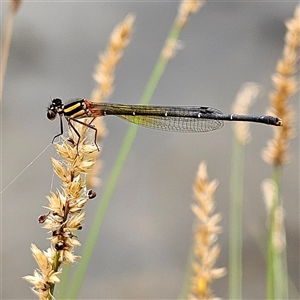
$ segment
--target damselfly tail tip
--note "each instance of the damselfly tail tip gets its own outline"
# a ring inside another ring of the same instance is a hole
[[[277,118],[276,123],[275,125],[278,126],[284,126],[282,124],[282,120],[279,118]]]

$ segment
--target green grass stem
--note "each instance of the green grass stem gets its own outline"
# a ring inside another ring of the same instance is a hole
[[[67,299],[66,296],[68,292],[68,279],[71,278],[71,272],[72,268],[69,266],[63,266],[62,268],[62,272],[60,278],[60,282],[58,286],[59,287],[57,292],[56,297],[57,300],[62,299]]]
[[[273,180],[277,187],[276,193],[274,193],[273,197],[273,201],[269,217],[268,224],[268,247],[267,254],[268,252],[267,261],[267,299],[271,300],[276,299],[288,299],[289,295],[288,284],[287,261],[286,260],[286,248],[278,250],[274,244],[273,239],[275,233],[276,235],[276,223],[275,214],[278,208],[282,205],[279,198],[280,192],[280,188],[281,167],[275,167],[273,176]]]
[[[244,145],[235,138],[233,147],[232,162],[231,185],[230,219],[230,242],[229,265],[229,299],[242,299],[242,210],[243,188],[243,177],[244,155]]]
[[[189,293],[190,291],[191,281],[193,273],[193,268],[192,264],[195,258],[195,256],[193,246],[191,246],[189,252],[186,266],[183,284],[181,291],[178,297],[178,299],[188,299]]]
[[[55,251],[55,253],[53,265],[54,266],[53,271],[56,272],[58,271],[59,265],[59,258],[58,251]],[[54,293],[55,285],[56,284],[52,283],[50,285],[50,293],[48,297],[49,300],[52,300],[52,296]]]

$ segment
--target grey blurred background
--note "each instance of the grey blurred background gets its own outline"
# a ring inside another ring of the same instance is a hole
[[[108,210],[80,295],[80,299],[176,299],[182,287],[188,252],[191,244],[194,217],[189,207],[193,200],[192,186],[199,163],[206,160],[210,179],[218,179],[219,185],[216,195],[217,211],[221,213],[223,232],[219,239],[221,252],[217,267],[228,267],[229,193],[232,137],[232,125],[227,123],[222,130],[201,134],[176,134],[140,128]],[[121,1],[117,2],[81,2],[29,1],[22,4],[15,23],[5,83],[2,107],[2,188],[6,187],[50,142],[59,129],[59,121],[49,122],[45,114],[51,97],[60,97],[65,100],[80,97],[89,98],[94,85],[92,77],[98,54],[105,49],[109,36],[115,25],[123,20],[128,13],[136,14],[133,38],[116,72],[115,91],[109,101],[130,104],[138,103],[177,12],[178,2]],[[208,105],[229,113],[236,94],[244,82],[256,82],[264,85],[265,93],[250,110],[254,114],[265,113],[268,103],[268,95],[272,88],[271,75],[282,52],[286,20],[292,17],[297,2],[208,2],[199,13],[191,17],[180,38],[184,47],[169,64],[152,99],[152,104],[173,105]],[[57,157],[52,145],[2,194],[2,297],[6,299],[36,299],[22,276],[29,274],[37,267],[30,250],[30,244],[34,243],[43,250],[48,248],[47,233],[37,222],[38,216],[45,213],[46,197],[49,193],[53,176],[50,156]],[[243,229],[244,256],[243,291],[244,299],[264,299],[266,286],[265,260],[257,240],[258,235],[264,239],[266,216],[260,185],[263,180],[271,175],[272,168],[261,159],[261,151],[273,134],[271,126],[251,124],[252,142],[246,147]],[[299,178],[298,137],[290,145],[291,163],[284,168],[282,194],[286,215],[288,270],[292,281],[297,287],[299,280]],[[109,134],[103,142],[102,154],[104,165],[101,175],[102,185],[97,190],[99,200],[129,124],[112,116],[105,118]],[[97,205],[95,200],[88,203],[85,225],[79,236],[83,244]],[[214,294],[223,298],[228,298],[228,276],[213,283]],[[298,94],[292,98],[292,106],[298,111]],[[7,3],[2,2],[2,14],[5,18]],[[54,177],[54,188],[60,184]]]

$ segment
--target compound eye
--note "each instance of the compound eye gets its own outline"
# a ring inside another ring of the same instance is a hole
[[[56,113],[54,111],[50,110],[48,110],[47,114],[47,118],[50,120],[54,120],[56,117]]]
[[[57,107],[63,106],[62,105],[62,100],[59,98],[55,98],[52,100],[52,104]]]

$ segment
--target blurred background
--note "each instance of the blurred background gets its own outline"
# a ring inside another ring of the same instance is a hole
[[[221,252],[217,267],[228,267],[229,195],[232,139],[232,125],[227,123],[222,130],[200,134],[178,134],[140,128],[107,212],[80,295],[80,299],[176,299],[181,291],[193,231],[194,217],[189,206],[193,203],[192,188],[198,165],[202,161],[207,161],[209,178],[218,180],[219,184],[216,195],[217,211],[222,214],[221,224],[223,231],[219,239]],[[95,84],[92,77],[99,53],[104,50],[113,28],[130,13],[136,14],[133,37],[116,71],[115,91],[109,101],[130,104],[138,103],[177,13],[178,2],[119,1],[115,2],[85,2],[29,1],[22,4],[16,18],[5,81],[1,115],[2,127],[2,190],[49,144],[59,129],[59,121],[50,122],[46,117],[46,108],[54,96],[66,100],[78,97],[89,98]],[[208,2],[197,14],[192,16],[180,37],[182,48],[170,62],[154,94],[151,104],[213,106],[229,114],[237,92],[245,82],[256,82],[264,86],[264,94],[251,109],[251,114],[264,114],[269,104],[268,95],[272,88],[271,76],[282,52],[286,30],[284,22],[292,17],[297,2]],[[45,251],[49,246],[48,234],[37,222],[38,216],[45,213],[46,199],[54,179],[54,189],[59,186],[59,180],[53,176],[50,156],[57,157],[52,144],[2,195],[2,298],[7,299],[35,299],[29,284],[21,278],[31,273],[37,266],[29,249],[32,242]],[[271,126],[251,124],[252,140],[246,148],[245,158],[243,234],[244,255],[243,292],[244,299],[264,299],[266,286],[265,259],[257,240],[258,234],[263,236],[266,222],[266,213],[260,186],[262,181],[271,175],[272,168],[261,159],[261,151],[273,134]],[[290,145],[291,163],[284,168],[282,196],[286,215],[288,270],[294,285],[299,283],[299,141],[297,137]],[[108,133],[102,144],[103,168],[101,174],[102,185],[97,189],[98,197],[88,203],[85,225],[78,237],[83,244],[96,208],[121,145],[129,124],[115,117],[106,117]],[[213,288],[217,297],[228,298],[228,275],[214,282]],[[298,111],[298,95],[292,99],[293,108]],[[8,4],[2,2],[2,14],[4,20]]]

